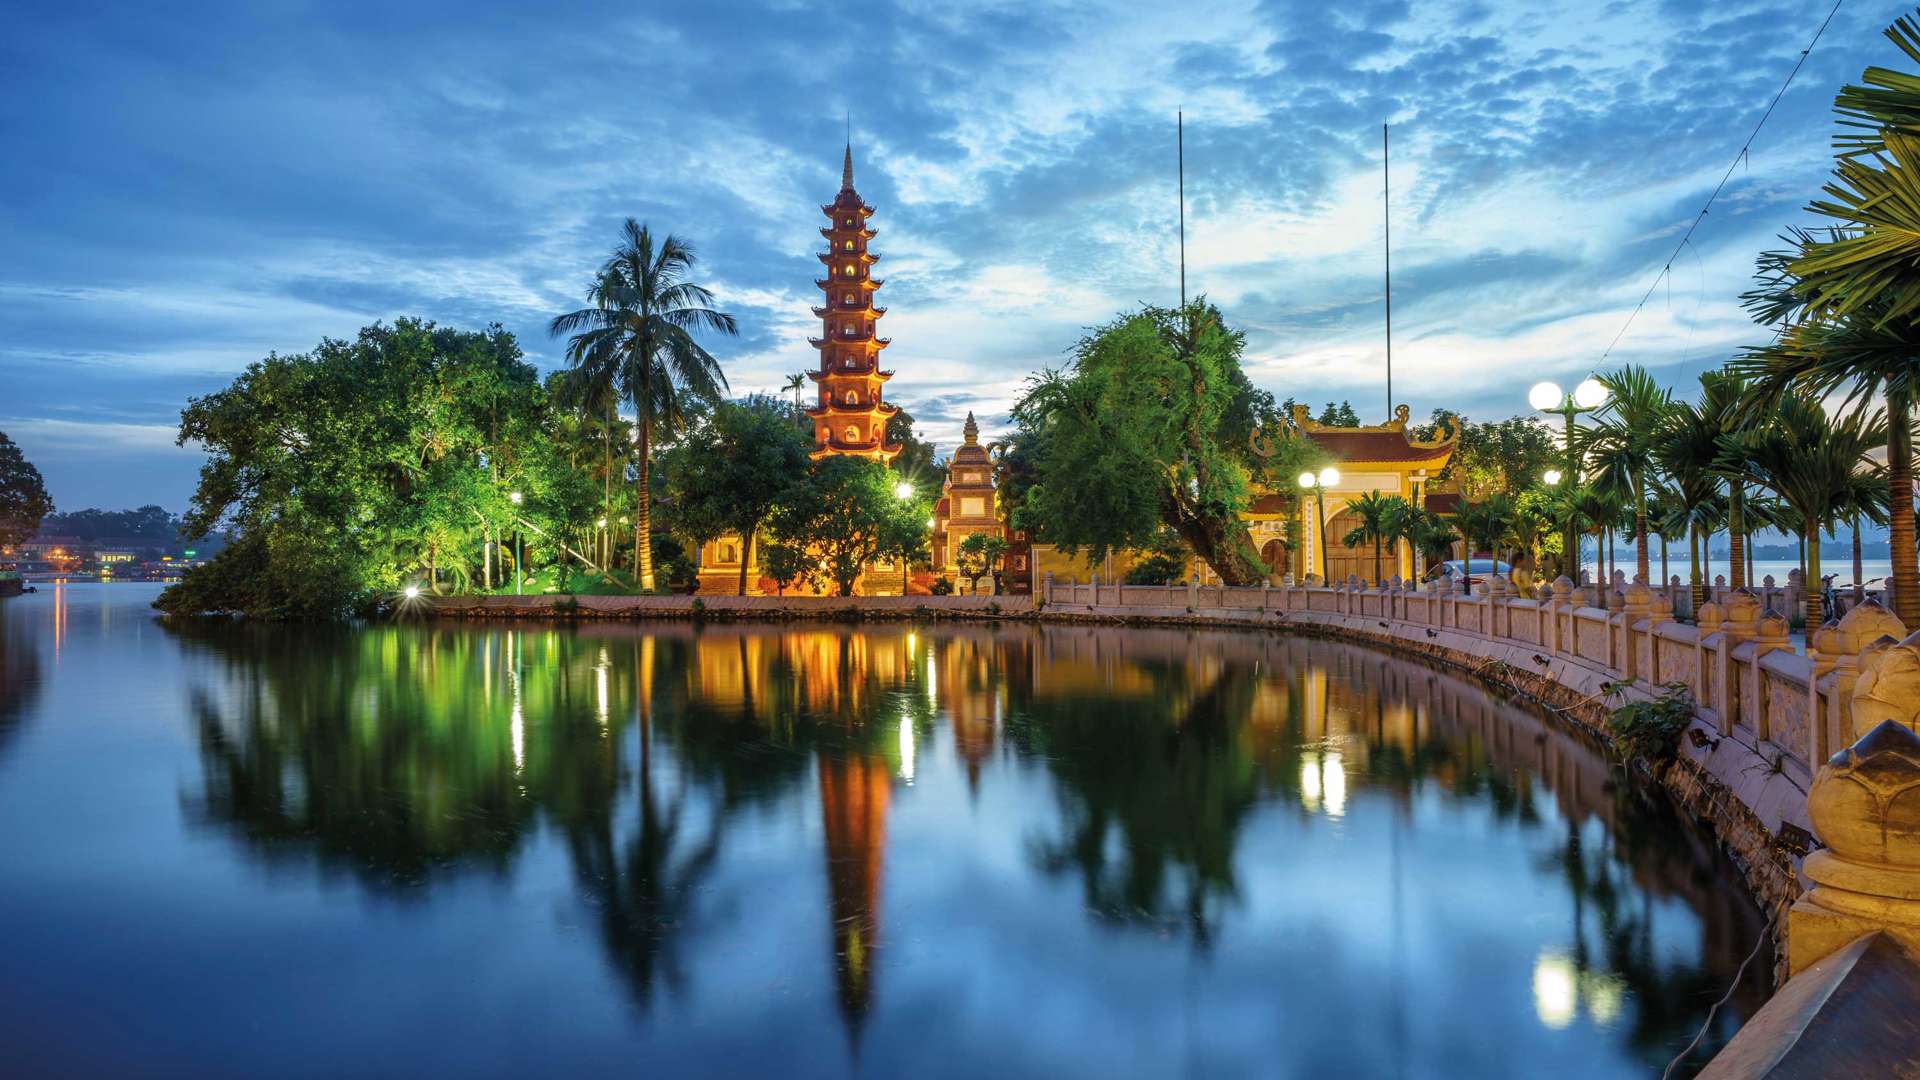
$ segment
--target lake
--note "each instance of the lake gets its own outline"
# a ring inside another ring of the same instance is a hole
[[[88,583],[0,601],[0,1055],[10,1076],[241,1076],[1648,1077],[1685,1045],[1762,932],[1763,919],[1711,842],[1540,713],[1438,669],[1355,645],[1258,633],[1030,626],[385,624],[358,627],[163,625],[147,610],[157,586]],[[1771,948],[1754,964],[1696,1060],[1702,1062],[1767,995]]]

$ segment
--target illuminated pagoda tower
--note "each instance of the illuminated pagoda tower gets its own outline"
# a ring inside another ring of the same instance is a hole
[[[873,305],[873,297],[882,282],[871,277],[871,266],[881,258],[867,247],[876,233],[866,222],[874,212],[854,190],[850,143],[844,153],[842,186],[833,202],[821,207],[830,224],[820,230],[828,242],[828,251],[819,255],[828,276],[815,282],[824,292],[824,305],[812,310],[823,322],[823,337],[809,339],[820,353],[818,371],[809,373],[818,390],[818,403],[806,413],[814,422],[816,442],[815,459],[834,454],[863,455],[889,464],[902,448],[885,440],[887,422],[899,409],[882,401],[882,389],[893,373],[879,368],[879,354],[890,342],[876,335],[876,323],[886,310]]]

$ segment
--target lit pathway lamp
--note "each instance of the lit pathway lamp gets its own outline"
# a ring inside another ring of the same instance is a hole
[[[1569,561],[1572,579],[1578,584],[1582,573],[1580,555],[1572,508],[1572,494],[1579,482],[1579,465],[1574,436],[1575,418],[1579,413],[1593,411],[1605,406],[1611,394],[1597,378],[1589,377],[1577,386],[1571,394],[1565,394],[1557,384],[1547,380],[1537,384],[1529,391],[1529,404],[1538,411],[1563,415],[1565,424],[1566,470],[1549,470],[1543,478],[1549,486],[1560,486],[1563,499],[1563,558]]]
[[[1336,468],[1329,466],[1322,469],[1316,474],[1312,472],[1302,472],[1297,480],[1302,490],[1310,490],[1315,493],[1317,505],[1319,554],[1322,565],[1323,584],[1327,583],[1326,571],[1327,565],[1326,513],[1324,497],[1325,489],[1340,482],[1340,474]],[[1311,560],[1309,560],[1308,573],[1312,572]]]
[[[522,591],[522,568],[524,552],[518,525],[518,518],[515,514],[514,544],[516,571],[516,596],[521,595]],[[516,507],[523,505],[524,495],[518,491],[513,491],[509,493],[509,501]]]
[[[902,502],[908,502],[913,498],[915,491],[913,484],[909,481],[903,480],[894,485],[894,496]],[[909,591],[910,567],[910,559],[904,547],[901,552],[902,570],[902,597],[907,596]],[[929,518],[929,528],[933,522]]]

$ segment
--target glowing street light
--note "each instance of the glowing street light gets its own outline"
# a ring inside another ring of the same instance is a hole
[[[1559,484],[1562,474],[1560,470],[1549,468],[1543,474],[1542,478],[1544,483],[1549,486],[1555,486]]]
[[[1565,419],[1566,470],[1549,470],[1543,478],[1550,487],[1564,484],[1563,495],[1568,497],[1578,482],[1579,468],[1574,435],[1576,414],[1604,408],[1611,394],[1605,385],[1596,378],[1588,377],[1576,386],[1571,394],[1564,394],[1558,384],[1546,380],[1532,387],[1528,396],[1529,403],[1536,411],[1561,414]],[[1570,560],[1571,575],[1577,583],[1581,575],[1580,556],[1571,507],[1562,507],[1566,517],[1563,535],[1563,556]]]
[[[1322,561],[1326,556],[1327,547],[1326,530],[1326,513],[1324,494],[1326,488],[1338,484],[1340,477],[1339,470],[1329,465],[1318,472],[1304,471],[1299,475],[1298,482],[1301,489],[1314,491],[1317,499],[1318,519],[1319,550]],[[1307,572],[1311,572],[1310,565]]]
[[[903,480],[894,487],[894,493],[897,498],[903,501],[911,499],[914,494],[914,487],[910,482]]]
[[[417,599],[420,594],[420,588],[416,585],[407,585],[403,591],[405,598],[409,600]]]
[[[516,573],[516,596],[522,595],[522,566],[524,558],[524,545],[520,538],[516,521],[514,532],[515,565]],[[522,492],[516,490],[510,492],[508,496],[511,503],[516,507],[523,504],[524,497]]]
[[[509,493],[509,499],[511,503],[517,506],[522,504],[524,500],[523,493],[516,490]]]

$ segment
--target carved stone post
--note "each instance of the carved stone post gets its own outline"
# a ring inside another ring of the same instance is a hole
[[[1625,678],[1632,679],[1643,677],[1640,663],[1637,633],[1645,632],[1636,628],[1649,617],[1652,601],[1651,591],[1646,584],[1637,579],[1626,588],[1621,600],[1621,612],[1614,617],[1620,628],[1621,654],[1614,666]]]
[[[1719,729],[1722,735],[1732,732],[1732,719],[1714,695],[1718,687],[1714,679],[1715,661],[1723,623],[1723,610],[1717,602],[1709,601],[1701,605],[1696,618],[1695,673],[1695,700],[1704,707],[1714,709],[1719,717]]]
[[[1784,616],[1774,611],[1768,611],[1759,621],[1748,676],[1748,683],[1754,704],[1753,726],[1759,739],[1771,739],[1773,719],[1766,691],[1766,682],[1762,664],[1763,658],[1770,652],[1791,649],[1789,622]]]
[[[1054,576],[1053,572],[1049,570],[1044,573],[1042,596],[1045,603],[1050,606],[1054,600],[1053,590],[1054,588]]]
[[[1875,652],[1908,636],[1904,624],[1880,603],[1871,599],[1857,605],[1838,621],[1835,634],[1829,640],[1833,651],[1833,680],[1824,717],[1825,737],[1821,751],[1808,764],[1816,766],[1835,750],[1848,745],[1858,738],[1851,712],[1855,686],[1863,673],[1862,652]]]
[[[1861,676],[1850,703],[1853,727],[1866,730],[1857,740],[1819,767],[1808,797],[1808,815],[1824,848],[1807,855],[1802,868],[1814,887],[1790,909],[1788,926],[1789,974],[1796,974],[1867,933],[1884,932],[1909,950],[1920,950],[1920,733],[1920,634],[1875,652],[1872,672]]]
[[[1725,616],[1713,662],[1714,668],[1713,678],[1724,726],[1729,730],[1741,721],[1741,685],[1737,677],[1737,666],[1733,654],[1736,647],[1754,638],[1759,630],[1760,604],[1748,590],[1740,589],[1730,592],[1722,605]]]
[[[1563,574],[1553,582],[1549,616],[1550,636],[1549,649],[1572,653],[1572,612],[1575,604],[1573,583],[1570,577]]]

